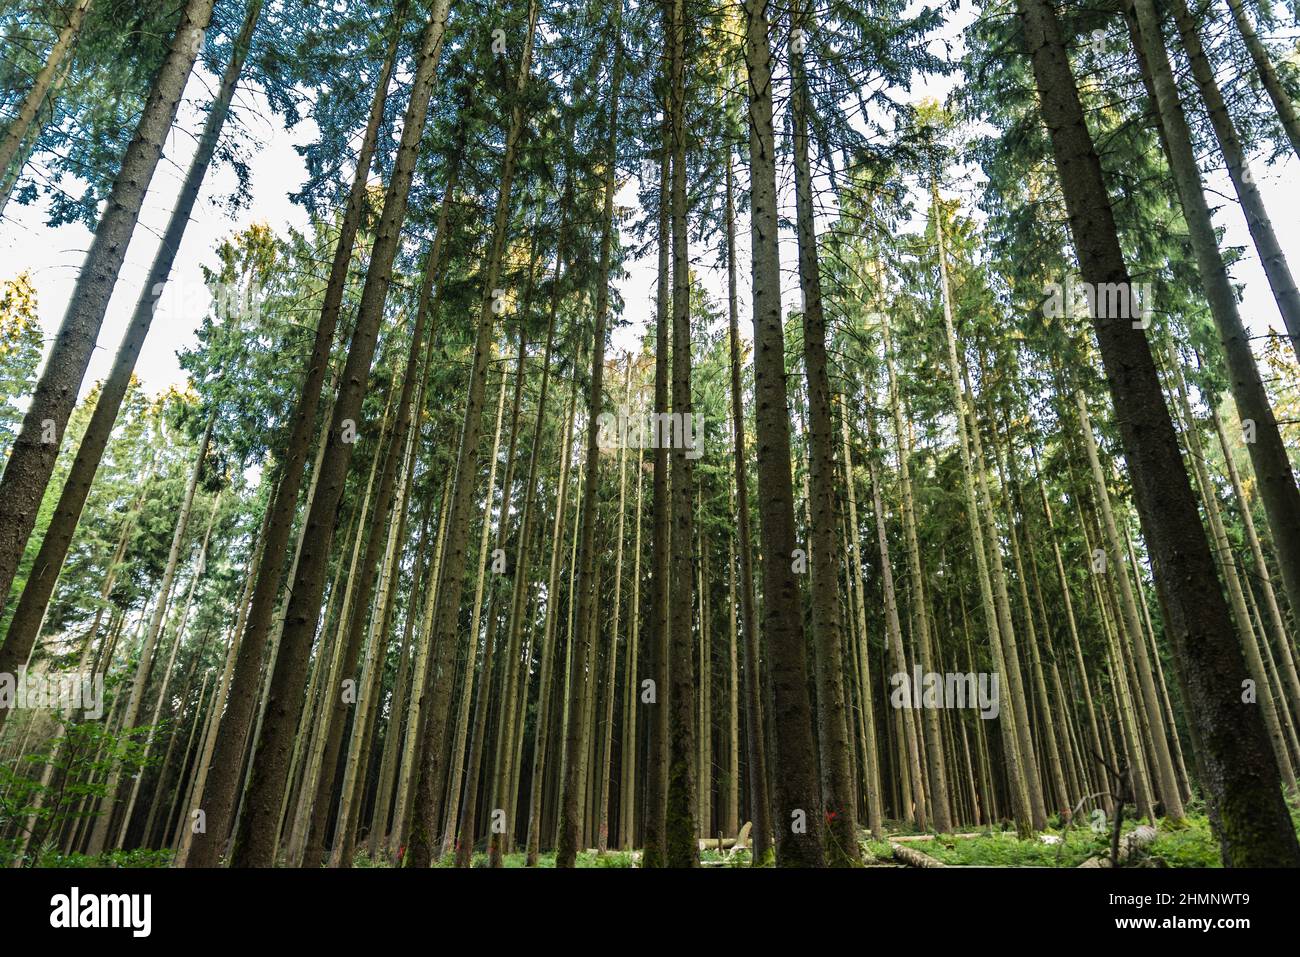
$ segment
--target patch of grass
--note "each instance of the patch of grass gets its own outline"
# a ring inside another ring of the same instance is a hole
[[[632,852],[608,851],[603,854],[584,850],[577,855],[576,868],[635,868]],[[521,851],[504,855],[502,864],[503,868],[526,868],[526,854]],[[538,855],[537,869],[555,869],[556,855],[553,851]],[[486,852],[476,852],[473,856],[471,866],[475,868],[485,868],[489,866],[489,859]],[[449,868],[456,866],[454,853],[438,860],[434,866]]]
[[[867,857],[867,863],[876,862],[888,862],[892,860],[892,849],[888,840],[873,840],[869,838],[862,841],[862,845],[864,852],[864,857]]]
[[[1168,828],[1163,820],[1157,838],[1151,843],[1137,852],[1128,865],[1143,864],[1171,867],[1216,868],[1222,867],[1220,847],[1212,832],[1207,817],[1187,817],[1180,827]]]
[[[1021,840],[1012,832],[995,833],[974,838],[934,837],[927,841],[908,842],[908,846],[946,864],[954,866],[1025,867],[1076,867],[1089,857],[1107,852],[1109,834],[1096,834],[1089,829],[1071,828],[1062,843],[1046,843],[1039,839]]]
[[[173,850],[134,849],[129,851],[115,850],[95,856],[80,854],[64,854],[54,850],[48,850],[40,855],[35,866],[43,868],[167,868],[172,864]]]

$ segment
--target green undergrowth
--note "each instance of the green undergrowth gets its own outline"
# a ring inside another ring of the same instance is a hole
[[[1163,823],[1156,839],[1136,853],[1130,863],[1136,865],[1172,867],[1217,868],[1222,867],[1220,847],[1211,830],[1208,817],[1188,817],[1179,828],[1166,828]]]
[[[888,840],[873,840],[868,837],[861,842],[864,852],[864,858],[867,863],[884,863],[892,860],[892,849]]]
[[[165,850],[138,849],[127,851],[114,850],[95,856],[80,854],[64,854],[52,848],[41,853],[35,861],[28,858],[20,865],[15,865],[12,857],[0,856],[0,866],[9,867],[13,866],[51,868],[165,868],[171,865],[173,853],[170,849]]]
[[[636,866],[631,852],[617,851],[609,851],[602,854],[592,851],[584,851],[577,854],[576,868],[631,868]],[[526,868],[526,856],[523,851],[503,855],[502,867],[507,868]],[[555,869],[556,855],[553,851],[539,854],[537,869]],[[486,852],[476,852],[473,856],[471,866],[475,868],[485,868],[489,866],[488,856]],[[448,855],[437,862],[434,866],[441,868],[453,868],[455,864],[455,855]],[[388,865],[382,861],[377,863],[358,858],[355,865],[361,867],[383,867]]]
[[[987,831],[976,837],[933,836],[927,841],[910,841],[905,845],[950,866],[999,867],[1077,867],[1090,857],[1109,857],[1111,830],[1096,831],[1084,824],[1064,830],[1055,826],[1030,839],[1020,839],[1013,831]],[[1156,839],[1134,852],[1123,867],[1222,868],[1219,844],[1202,807],[1197,804],[1190,807],[1187,817],[1179,823],[1161,820]],[[893,858],[889,842],[865,839],[863,847],[881,862]],[[1288,801],[1293,823],[1300,834],[1300,804],[1294,797]],[[1128,834],[1141,822],[1129,819],[1123,823],[1122,832]],[[1064,837],[1062,842],[1044,842],[1042,836]]]
[[[1046,831],[1040,836],[1022,840],[1013,832],[992,832],[971,838],[935,837],[929,840],[908,842],[907,846],[951,866],[1020,867],[1077,867],[1090,857],[1106,854],[1109,844],[1109,832],[1097,833],[1088,828],[1071,828],[1068,832]],[[1060,839],[1052,842],[1044,841],[1042,836]],[[1130,830],[1133,825],[1125,823],[1124,831]]]

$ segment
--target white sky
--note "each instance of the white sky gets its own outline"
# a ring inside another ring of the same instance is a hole
[[[233,218],[210,201],[234,190],[234,174],[228,170],[215,171],[206,181],[175,265],[170,285],[135,369],[148,392],[154,393],[185,380],[175,352],[194,343],[195,331],[209,303],[200,265],[216,263],[213,251],[221,240],[255,222],[264,222],[280,233],[307,227],[307,215],[287,198],[305,179],[305,166],[293,147],[314,140],[316,130],[309,119],[292,132],[284,131],[259,94],[243,88],[236,103],[261,147],[252,159],[252,203]],[[81,392],[107,373],[180,185],[203,119],[195,104],[205,104],[216,81],[209,75],[196,73],[150,190]],[[44,226],[45,204],[23,207],[11,201],[0,226],[0,279],[10,279],[27,270],[36,288],[41,322],[48,343],[58,328],[92,234],[78,223],[53,229]],[[1247,248],[1247,258],[1233,269],[1235,280],[1245,283],[1243,318],[1256,334],[1282,325],[1238,207],[1226,198],[1233,195],[1225,173],[1208,180],[1211,203],[1222,205],[1215,220],[1226,228],[1225,243]],[[1257,162],[1253,169],[1292,268],[1300,274],[1300,223],[1296,203],[1300,164],[1293,158],[1270,169]],[[618,285],[632,326],[616,331],[611,345],[615,352],[635,348],[644,327],[653,317],[656,258],[653,253],[628,264],[629,276]],[[725,290],[725,272],[716,265],[713,250],[691,249],[698,273],[711,295],[720,299]],[[748,338],[748,225],[742,218],[737,225],[743,334]],[[783,286],[788,306],[798,305],[794,236],[782,236]],[[954,78],[916,86],[910,98],[944,97]],[[943,33],[955,36],[974,12],[967,6]],[[784,202],[792,204],[788,168],[779,170]],[[636,202],[631,183],[618,197],[625,206]],[[960,181],[950,189],[966,193]]]

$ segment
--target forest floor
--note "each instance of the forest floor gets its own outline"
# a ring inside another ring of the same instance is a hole
[[[988,829],[956,835],[924,835],[889,821],[883,839],[876,840],[866,831],[861,832],[865,866],[897,867],[892,842],[908,837],[905,846],[949,867],[1078,867],[1090,858],[1109,856],[1111,829],[1081,819],[1080,823],[1067,827],[1054,826],[1023,840],[1012,830]],[[1136,850],[1124,867],[1217,868],[1222,866],[1218,843],[1202,808],[1189,809],[1187,820],[1178,827],[1161,820],[1155,840]],[[79,855],[45,854],[36,866],[43,867],[151,868],[171,866],[171,851],[141,850],[112,852],[96,858]],[[604,851],[587,850],[577,855],[578,868],[638,868],[640,851]],[[706,867],[749,867],[751,860],[749,850],[701,850],[701,863]],[[388,860],[374,861],[360,854],[354,862],[356,868],[391,868]],[[506,854],[503,864],[508,869],[526,867],[524,852]],[[540,854],[538,868],[555,868],[555,853]],[[1290,801],[1292,820],[1300,834],[1300,802]],[[1128,836],[1142,821],[1124,820],[1121,833]],[[487,867],[487,853],[475,853],[473,867]],[[445,868],[454,867],[454,856],[449,855],[434,866]]]

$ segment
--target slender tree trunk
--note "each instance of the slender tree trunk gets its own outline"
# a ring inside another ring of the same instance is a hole
[[[465,770],[466,739],[470,734],[470,718],[473,713],[475,729],[474,744],[480,743],[482,735],[478,731],[479,720],[485,717],[491,682],[491,644],[485,641],[483,663],[476,667],[484,592],[489,568],[488,551],[491,538],[491,517],[505,404],[507,380],[503,372],[498,393],[498,405],[488,475],[488,481],[478,553],[478,571],[466,645],[465,668],[451,758],[448,770],[450,781],[447,794],[446,823],[442,837],[440,857],[446,857],[455,848],[456,867],[470,867],[474,845],[475,807],[477,776],[476,762],[471,758],[469,770]],[[507,521],[508,504],[507,500],[501,512],[501,521]],[[479,691],[476,701],[472,694],[477,679]],[[503,486],[503,496],[508,499],[508,493]]]
[[[560,563],[569,481],[577,392],[576,384],[572,390],[564,427],[560,468],[557,484],[556,505],[550,549],[551,559],[546,589],[547,603],[544,626],[534,740],[532,776],[530,787],[526,841],[526,862],[529,867],[537,865],[542,825],[541,806],[550,735],[550,713],[555,660],[555,629],[558,616]]]
[[[728,281],[728,324],[730,389],[733,447],[733,480],[736,491],[736,517],[738,526],[741,623],[744,645],[745,719],[753,848],[750,862],[756,866],[764,866],[771,855],[773,842],[763,715],[759,642],[753,580],[753,552],[751,538],[745,419],[741,378],[741,357],[735,236],[734,180],[732,154],[728,148],[726,179],[726,229]]]
[[[289,814],[289,805],[294,807],[287,845],[286,862],[295,865],[303,861],[317,790],[316,786],[325,743],[323,715],[331,692],[322,689],[341,689],[343,637],[353,606],[354,584],[377,475],[382,459],[382,438],[373,456],[366,483],[347,528],[325,610],[322,637],[317,644],[314,664],[292,757],[290,781],[297,781],[296,795],[287,787],[281,814],[282,818]],[[268,686],[283,627],[282,622],[272,643],[263,685]],[[387,436],[394,384],[388,391],[379,434]],[[324,448],[323,442],[318,452],[312,483],[307,496],[308,504],[314,499]],[[295,557],[290,569],[290,580],[295,577],[304,542],[305,523],[299,534]],[[266,706],[266,693],[264,689],[261,696],[262,704],[250,745],[258,740]],[[337,621],[331,616],[336,606],[338,610]],[[328,433],[322,429],[322,439],[328,441]]]
[[[243,757],[256,706],[261,674],[306,462],[310,450],[320,398],[330,363],[330,357],[356,238],[366,204],[367,182],[383,117],[401,23],[404,17],[405,6],[395,17],[393,34],[376,86],[334,255],[303,384],[293,414],[292,425],[276,489],[270,503],[262,560],[256,572],[256,583],[229,687],[229,695],[199,803],[206,815],[208,831],[193,838],[193,849],[185,860],[187,866],[216,867],[232,825]]]
[[[394,801],[394,820],[387,844],[396,864],[404,861],[405,839],[412,813],[414,792],[417,782],[420,741],[418,735],[418,713],[427,683],[428,663],[436,650],[433,628],[450,502],[452,477],[447,476],[440,501],[440,517],[433,562],[425,583],[425,597],[419,643],[412,666],[412,688],[407,705],[406,724],[402,746],[398,789]]]
[[[637,715],[639,696],[637,677],[639,673],[638,644],[641,614],[640,600],[642,519],[644,460],[639,448],[634,466],[636,477],[634,513],[636,517],[633,550],[633,586],[629,617],[631,630],[624,659],[624,695],[621,756],[619,845],[622,850],[631,850],[635,841],[637,775],[636,770],[639,744]]]
[[[762,631],[767,641],[770,683],[775,708],[770,717],[775,732],[774,775],[778,866],[823,866],[824,855],[812,719],[806,679],[806,650],[799,585],[793,563],[797,562],[791,460],[790,423],[786,390],[779,261],[775,139],[773,124],[772,59],[765,0],[746,0],[746,54],[751,176],[751,238],[753,285],[755,408],[764,605]]]
[[[739,726],[739,660],[737,638],[737,616],[736,590],[737,564],[734,541],[728,536],[728,589],[727,620],[728,624],[726,700],[727,711],[725,748],[726,756],[724,792],[720,800],[722,821],[721,828],[725,834],[737,835],[740,827]]]
[[[405,729],[402,704],[410,699],[413,658],[412,644],[415,639],[415,625],[419,612],[417,596],[423,594],[427,586],[431,562],[430,548],[431,528],[430,521],[432,500],[426,499],[415,561],[412,568],[413,591],[408,598],[404,621],[398,668],[390,698],[389,717],[385,733],[384,751],[379,772],[379,784],[371,817],[368,845],[368,852],[372,861],[378,861],[381,847],[386,846],[394,804],[394,798],[401,779],[401,752]]]
[[[596,560],[595,530],[599,479],[599,419],[603,402],[603,380],[609,304],[610,268],[614,228],[614,197],[617,185],[618,106],[623,67],[620,2],[616,5],[611,26],[614,47],[610,97],[603,209],[587,414],[587,432],[579,540],[577,592],[577,632],[571,632],[573,666],[567,693],[574,716],[565,739],[566,762],[561,801],[561,822],[556,867],[574,867],[582,836],[582,801],[588,722],[583,716],[596,689],[595,657],[592,653],[589,620],[593,617],[599,582]]]
[[[1140,42],[1139,63],[1150,79],[1169,163],[1177,187],[1202,285],[1223,346],[1229,382],[1243,420],[1254,423],[1254,441],[1246,441],[1275,543],[1288,599],[1294,608],[1300,608],[1300,491],[1252,352],[1249,335],[1242,322],[1233,285],[1228,276],[1202,186],[1191,137],[1151,0],[1131,0]]]
[[[389,527],[382,575],[369,626],[370,631],[360,687],[364,689],[354,721],[344,768],[341,797],[330,860],[332,867],[351,867],[355,851],[357,825],[366,786],[387,658],[388,640],[402,549],[406,536],[409,507],[409,492],[413,477],[419,434],[418,421],[415,428],[403,436],[400,427],[393,443],[403,441],[406,446]],[[430,344],[419,367],[408,367],[407,377],[419,376],[419,383],[410,416],[418,420],[423,407],[425,378],[428,371],[434,338],[431,334]],[[414,362],[418,357],[414,348],[409,359]]]
[[[183,809],[172,844],[177,850],[172,866],[186,866],[196,831],[197,820],[193,815],[198,797],[202,795],[209,772],[239,647],[251,601],[252,592],[263,558],[270,513],[269,509],[264,512],[253,553],[254,557],[249,569],[234,626],[229,636],[229,646],[221,676],[213,696],[205,729],[202,736],[187,799],[180,803]],[[206,814],[203,814],[203,827],[206,828]]]
[[[67,421],[74,406],[151,179],[212,14],[214,0],[187,0],[161,69],[157,73],[137,127],[124,156],[63,319],[0,479],[0,606],[7,600],[17,567],[33,529],[40,503],[52,472]],[[0,671],[13,672],[26,656],[7,642],[0,650]],[[0,709],[0,728],[8,711]]]
[[[508,622],[507,653],[503,683],[505,695],[496,752],[494,778],[490,796],[493,808],[504,808],[507,826],[501,831],[494,830],[490,841],[489,856],[491,867],[502,867],[502,858],[515,830],[514,817],[517,806],[511,798],[519,769],[514,759],[516,723],[521,733],[524,719],[516,705],[520,695],[520,684],[527,691],[530,656],[521,658],[522,635],[530,581],[530,552],[536,508],[539,461],[549,393],[557,314],[568,251],[569,213],[573,198],[572,170],[566,173],[566,181],[560,204],[556,261],[548,310],[546,343],[542,356],[542,375],[539,389],[537,410],[529,452],[529,464],[524,487]]]
[[[647,767],[647,791],[642,866],[650,869],[666,865],[666,824],[669,724],[667,706],[669,675],[669,636],[668,609],[671,524],[669,520],[669,469],[667,444],[655,436],[651,511],[654,517],[651,564],[651,696],[641,702],[652,704]],[[658,258],[655,339],[655,366],[653,414],[665,422],[669,409],[669,311],[673,292],[670,277],[671,249],[669,187],[671,176],[671,128],[667,109],[661,127],[660,178],[658,196]]]
[[[356,323],[331,423],[319,486],[308,515],[305,547],[292,588],[278,655],[274,665],[266,713],[231,859],[235,866],[269,866],[274,862],[279,809],[286,787],[297,712],[305,689],[307,661],[320,612],[320,601],[337,512],[352,455],[357,426],[407,206],[407,200],[441,51],[450,0],[434,0],[421,45],[397,156],[379,224]]]
[[[868,470],[872,492],[872,507],[876,525],[886,625],[887,643],[893,658],[896,673],[910,675],[903,648],[895,585],[887,535],[882,493],[873,449],[868,449]],[[857,537],[856,494],[846,415],[844,429],[845,462],[849,481],[850,527],[853,538],[850,547],[854,562],[861,642],[866,643],[865,598],[862,583],[865,573]],[[922,830],[926,828],[924,791],[920,788],[921,778],[918,742],[909,721],[905,728],[905,745],[910,776],[914,783],[918,825]],[[924,603],[918,559],[918,565],[913,582],[913,603]],[[864,676],[864,713],[870,716],[873,712],[868,696],[874,691],[869,676]],[[882,834],[881,812],[878,807],[872,815],[871,826],[873,837]],[[865,417],[868,440],[874,444],[870,410]],[[906,530],[909,540],[916,535],[911,521],[905,517]],[[910,510],[911,488],[905,492],[905,509]],[[900,455],[901,468],[906,469],[905,456]],[[922,626],[928,634],[928,624],[922,615]]]
[[[697,790],[697,831],[699,837],[706,838],[717,832],[712,831],[713,763],[713,741],[714,713],[712,695],[715,673],[711,625],[711,603],[703,569],[711,566],[707,540],[704,529],[702,496],[697,488],[695,495],[697,519],[695,525],[698,547],[698,558],[694,563],[696,593],[699,597],[698,608],[699,630],[698,635],[697,752],[696,772]]]
[[[833,415],[826,349],[826,325],[821,290],[808,141],[809,109],[807,83],[801,50],[792,49],[793,114],[800,285],[803,303],[803,353],[807,385],[809,426],[809,502],[811,511],[810,548],[811,596],[817,687],[817,719],[823,808],[827,821],[827,862],[835,866],[851,866],[861,861],[849,763],[852,745],[845,716],[846,693],[843,683],[843,626],[838,589],[839,550],[836,540],[836,504]],[[868,765],[866,772],[869,805],[877,802],[873,728],[868,730]],[[807,7],[801,3],[795,10],[792,21],[801,32],[807,24]],[[942,780],[942,763],[937,756],[931,767],[938,772],[946,818],[946,785]]]
[[[607,659],[605,708],[604,721],[605,728],[599,784],[599,807],[597,827],[597,850],[603,854],[607,849],[609,842],[610,779],[614,744],[614,706],[617,672],[617,651],[620,621],[624,548],[627,442],[620,440],[619,463],[619,504],[615,540],[618,548],[615,569],[613,616]],[[632,362],[629,354],[625,374],[625,397],[621,412],[630,416]],[[624,657],[630,654],[630,641],[624,640]],[[634,617],[637,611],[633,605],[629,617]]]
[[[671,600],[668,610],[668,678],[667,695],[669,754],[665,836],[665,863],[670,867],[697,867],[700,860],[697,839],[697,777],[694,766],[697,738],[694,677],[692,666],[692,621],[695,604],[695,565],[692,550],[693,537],[694,457],[699,451],[686,448],[687,424],[692,418],[691,371],[691,315],[688,249],[688,220],[685,70],[686,13],[684,0],[671,0],[668,43],[670,50],[670,115],[672,146],[672,171],[670,193],[672,232],[672,417],[681,427],[672,442],[670,489],[671,543],[670,566]],[[661,429],[657,440],[662,444],[667,438]]]
[[[484,285],[478,320],[466,408],[452,488],[446,548],[434,627],[438,655],[429,662],[432,670],[426,678],[426,693],[420,703],[417,730],[421,745],[420,768],[405,866],[427,867],[432,862],[441,810],[440,788],[444,770],[441,733],[446,723],[450,685],[447,665],[454,643],[466,567],[465,556],[479,463],[485,383],[494,323],[494,304],[504,291],[497,289],[511,218],[511,192],[520,140],[524,132],[525,118],[523,96],[527,89],[538,10],[536,1],[530,0],[522,50],[514,91],[514,101],[505,145],[491,243],[483,271]]]
[[[76,42],[91,4],[93,0],[75,0],[67,21],[18,109],[17,115],[8,125],[0,142],[0,174],[6,174],[18,158],[25,140],[32,134],[40,134],[33,127],[38,113],[55,80],[56,74]],[[4,204],[0,202],[0,215],[4,210]]]
[[[879,314],[888,384],[889,401],[897,451],[904,531],[907,551],[913,630],[919,641],[929,643],[929,621],[925,614],[926,592],[920,552],[911,477],[909,434],[904,423],[895,368],[895,361],[887,311]],[[877,522],[877,535],[882,557],[882,577],[885,584],[887,638],[897,673],[910,674],[905,655],[893,584],[892,568],[888,560],[883,511],[874,462],[868,458],[873,490],[873,507]],[[905,815],[909,820],[915,819],[918,827],[925,831],[927,823],[927,804],[920,771],[920,747],[909,721],[904,728],[908,759],[907,767],[915,809]]]

